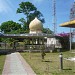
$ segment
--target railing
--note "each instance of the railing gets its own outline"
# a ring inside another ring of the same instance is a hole
[[[41,36],[48,37],[46,36],[52,37],[54,36],[50,34],[40,33],[34,34],[26,33],[24,34],[1,34],[0,37],[5,36],[10,36],[8,37],[12,36],[10,37],[17,36]]]

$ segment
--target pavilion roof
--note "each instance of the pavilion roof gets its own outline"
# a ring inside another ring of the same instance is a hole
[[[75,28],[75,20],[73,20],[60,24],[61,27],[68,27]]]
[[[54,37],[54,35],[50,34],[40,33],[36,34],[32,34],[26,33],[24,34],[6,34],[0,35],[0,37],[7,38],[28,38],[35,37],[33,38],[41,37],[39,38],[48,37]]]

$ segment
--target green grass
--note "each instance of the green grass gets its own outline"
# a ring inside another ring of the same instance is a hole
[[[67,60],[64,59],[63,62],[63,70],[60,70],[60,64],[59,60],[60,62],[59,57],[59,53],[46,53],[45,59],[43,61],[41,58],[41,53],[30,53],[24,52],[26,53],[21,53],[21,54],[24,58],[30,65],[37,75],[75,75],[75,62]],[[63,52],[63,57],[66,58],[70,57],[74,57],[75,54],[73,53],[67,52]]]
[[[0,55],[0,75],[2,75],[2,73],[5,61],[5,55]]]

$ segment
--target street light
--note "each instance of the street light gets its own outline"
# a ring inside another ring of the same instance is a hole
[[[63,56],[61,52],[59,56],[60,60],[60,70],[63,70]]]

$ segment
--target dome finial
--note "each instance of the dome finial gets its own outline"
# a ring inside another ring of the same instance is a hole
[[[36,16],[35,19],[38,19]]]
[[[35,18],[37,18],[36,16]]]

